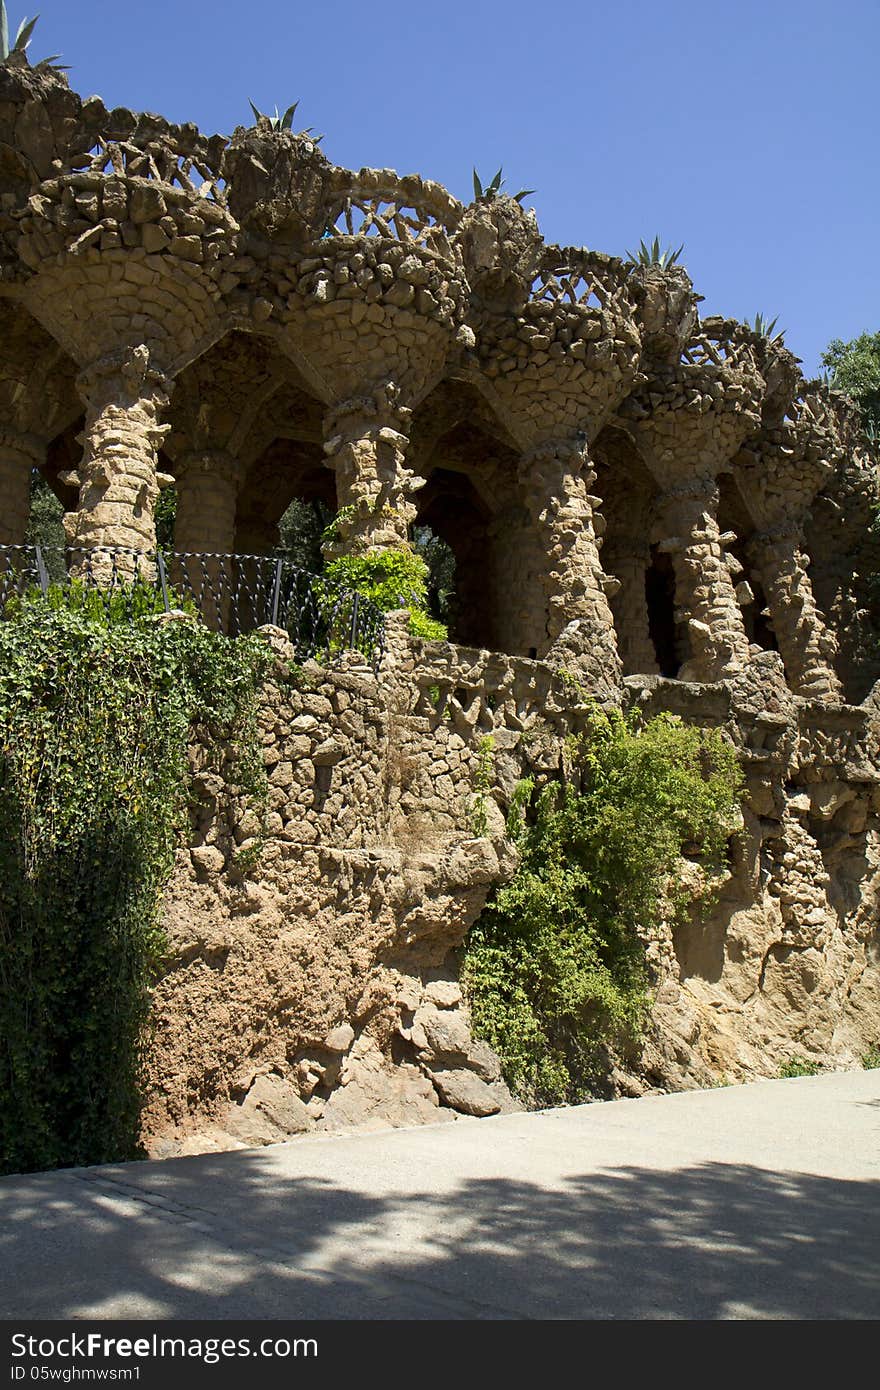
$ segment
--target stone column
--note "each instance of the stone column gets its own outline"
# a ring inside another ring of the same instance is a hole
[[[827,627],[816,604],[808,571],[808,561],[802,550],[802,532],[797,525],[783,530],[755,535],[749,544],[749,559],[764,591],[788,682],[793,692],[807,698],[831,702],[843,701],[843,690],[832,666],[838,647],[835,637]]]
[[[122,350],[98,361],[81,373],[77,385],[86,408],[82,461],[79,466],[80,489],[78,510],[65,518],[65,526],[71,546],[124,548],[135,552],[152,552],[156,547],[154,509],[159,490],[157,478],[157,453],[168,427],[158,421],[168,402],[165,377],[149,366],[149,350],[144,346]],[[117,571],[127,577],[136,571],[134,556],[117,557]],[[92,566],[96,576],[111,573],[110,557],[97,557]]]
[[[0,425],[0,545],[24,545],[29,520],[31,475],[33,468],[45,460],[45,446],[34,437]]]
[[[659,669],[649,626],[649,617],[646,593],[646,577],[651,559],[649,538],[646,530],[642,536],[615,537],[612,555],[606,551],[608,569],[619,582],[620,588],[611,602],[624,674],[659,674]]]
[[[583,444],[568,441],[542,443],[520,459],[519,476],[547,564],[541,576],[545,593],[545,625],[548,658],[582,676],[590,690],[619,689],[621,670],[613,619],[607,596],[618,584],[603,573],[596,530],[604,529],[604,520],[593,513],[600,500],[587,491],[596,478]]]
[[[171,571],[177,584],[183,577],[192,589],[205,622],[221,631],[228,628],[233,581],[232,563],[229,557],[235,549],[236,510],[242,470],[238,461],[223,451],[206,449],[185,455],[177,461],[175,472],[178,497],[175,527],[175,560]]]
[[[743,668],[749,661],[749,644],[735,590],[731,566],[725,553],[717,518],[718,486],[715,477],[697,476],[672,487],[659,500],[659,512],[656,532],[661,550],[670,553],[675,573],[676,605],[685,614],[690,638],[690,656],[681,669],[678,679],[702,682],[718,681]]]
[[[425,483],[405,465],[411,411],[399,403],[397,387],[387,382],[372,396],[352,399],[330,409],[325,421],[325,462],[335,471],[339,518],[336,538],[327,549],[331,556],[387,548],[406,548],[409,544],[409,528],[417,514],[410,495]]]

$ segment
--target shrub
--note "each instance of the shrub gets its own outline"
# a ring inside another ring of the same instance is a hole
[[[345,591],[357,591],[369,599],[385,612],[408,607],[410,614],[410,630],[413,635],[433,639],[446,639],[447,628],[427,613],[428,595],[427,582],[429,571],[425,561],[411,550],[402,548],[390,548],[365,553],[340,556],[327,562],[320,583],[320,591],[327,606],[331,608]]]
[[[820,1073],[822,1069],[819,1063],[810,1061],[800,1058],[792,1058],[781,1065],[778,1074],[779,1078],[792,1078],[810,1076],[814,1076]]]
[[[506,1081],[524,1103],[534,1106],[582,1101],[601,1089],[611,1048],[627,1052],[636,1046],[650,1013],[645,937],[664,923],[681,922],[696,905],[710,902],[725,864],[728,840],[736,825],[741,777],[734,752],[717,731],[702,731],[663,714],[641,725],[633,716],[593,713],[587,735],[570,746],[570,781],[548,785],[538,794],[525,782],[511,808],[508,827],[520,846],[520,865],[512,882],[496,891],[467,938],[462,969],[476,1032],[499,1053]],[[684,881],[675,873],[683,852],[698,859],[704,873]]]
[[[159,924],[159,901],[188,803],[188,742],[194,725],[219,762],[228,744],[239,750],[226,774],[257,796],[265,783],[255,721],[255,689],[267,652],[257,638],[230,640],[193,621],[158,622],[150,613],[132,619],[112,605],[93,607],[75,588],[19,601],[13,615],[0,624],[0,1171],[14,1171],[124,1159],[137,1156],[143,1061],[151,984],[165,947]]]

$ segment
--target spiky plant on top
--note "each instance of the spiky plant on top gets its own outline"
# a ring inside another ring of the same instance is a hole
[[[762,313],[756,313],[754,320],[748,325],[755,334],[771,343],[779,342],[783,339],[785,330],[775,331],[778,320],[778,316],[769,321]]]
[[[26,54],[39,16],[34,16],[31,20],[26,17],[19,24],[14,40],[10,44],[8,17],[4,0],[0,0],[0,63],[4,62],[13,54]],[[66,71],[65,67],[57,63],[58,55],[52,55],[39,61],[38,67],[52,67],[58,71]]]
[[[684,243],[674,250],[670,245],[662,249],[659,237],[655,236],[654,240],[650,243],[640,240],[639,250],[635,253],[627,251],[627,258],[631,263],[646,266],[653,266],[665,271],[678,263],[683,252]]]
[[[299,104],[297,100],[281,114],[276,104],[273,115],[260,111],[249,98],[249,102],[257,124],[261,122],[268,123],[270,129],[274,131],[289,131],[293,133],[293,119]],[[324,135],[314,136],[312,126],[299,133],[310,138],[314,144],[319,144],[323,139]]]
[[[499,169],[491,181],[484,186],[475,168],[473,168],[473,185],[475,199],[492,199],[501,195],[505,181],[502,175],[502,168]],[[511,196],[515,202],[521,202],[523,198],[534,193],[536,189],[522,189]]]
[[[26,51],[39,16],[29,20],[25,17],[19,26],[14,40],[10,46],[8,18],[4,0],[0,0],[0,61],[4,61],[13,53],[17,52],[22,53]]]

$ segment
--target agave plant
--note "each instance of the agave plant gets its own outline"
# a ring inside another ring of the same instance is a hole
[[[249,98],[249,103],[257,123],[267,122],[272,131],[292,131],[292,125],[294,116],[299,104],[298,100],[289,106],[282,114],[276,105],[273,115],[261,112]],[[312,126],[299,133],[302,135],[311,137],[313,144],[319,144],[323,139],[324,135],[314,136]]]
[[[18,52],[22,53],[26,52],[29,43],[39,16],[29,20],[25,17],[20,23],[14,40],[10,46],[9,39],[9,28],[5,0],[0,0],[0,61],[4,61],[13,53]]]
[[[684,243],[674,250],[670,245],[662,249],[659,237],[655,236],[653,242],[646,244],[645,240],[640,240],[639,250],[635,253],[627,251],[627,258],[631,263],[649,266],[654,266],[662,270],[670,268],[679,262],[684,248]]]
[[[39,15],[35,16],[31,19],[24,18],[19,25],[16,35],[10,46],[8,17],[4,0],[0,0],[0,62],[4,62],[13,53],[26,53]],[[39,61],[38,67],[50,67],[57,71],[67,71],[66,66],[57,63],[58,55],[52,55]]]
[[[493,199],[501,194],[505,181],[502,175],[502,168],[499,169],[491,181],[484,186],[475,168],[473,168],[473,182],[475,199]],[[523,198],[534,193],[536,189],[522,189],[511,196],[515,202],[521,202]]]
[[[756,313],[754,320],[748,325],[755,334],[771,343],[781,341],[784,335],[784,330],[774,333],[778,320],[778,316],[769,321],[762,313]]]

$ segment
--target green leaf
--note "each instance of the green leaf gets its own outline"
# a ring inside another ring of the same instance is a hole
[[[502,165],[497,172],[490,183],[489,188],[491,191],[496,192],[500,189],[502,182]]]
[[[256,120],[258,123],[262,118],[262,114],[255,105],[252,100],[249,99],[249,104]]]
[[[480,199],[483,195],[483,189],[482,184],[475,168],[473,170],[473,185],[475,198]]]
[[[281,124],[281,128],[289,130],[292,129],[293,118],[300,102],[297,101],[287,108],[282,118]]]
[[[5,0],[0,0],[0,60],[4,60],[9,55],[9,41],[8,18],[5,4]]]
[[[39,17],[37,14],[32,20],[23,19],[18,29],[12,51],[15,52],[24,52],[27,48]]]

